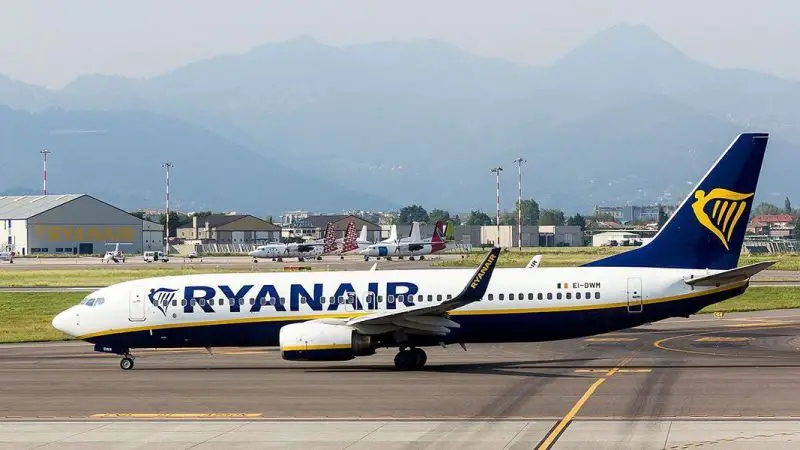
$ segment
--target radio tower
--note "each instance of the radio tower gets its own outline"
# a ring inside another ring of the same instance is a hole
[[[517,207],[518,211],[518,247],[521,251],[522,247],[522,181],[521,168],[523,164],[527,162],[526,160],[520,157],[513,161],[518,164],[518,203]]]
[[[169,162],[166,162],[162,164],[166,171],[166,202],[165,225],[165,255],[169,256],[169,215],[170,211],[169,207],[170,193],[170,170],[173,164]]]
[[[40,151],[40,152],[43,156],[43,195],[47,195],[47,185],[46,187],[47,179],[47,155],[53,152],[50,151],[45,149],[41,150]]]
[[[499,246],[500,236],[500,191],[499,174],[503,171],[502,167],[495,167],[490,170],[490,173],[496,173],[496,218],[497,236],[495,244],[496,247]]]

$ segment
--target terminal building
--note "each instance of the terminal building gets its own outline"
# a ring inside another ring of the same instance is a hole
[[[42,254],[102,254],[111,249],[110,243],[128,243],[121,249],[127,253],[140,253],[147,250],[163,249],[163,226],[145,221],[122,210],[86,194],[67,194],[61,195],[18,196],[0,196],[0,231],[3,239],[2,246],[14,251],[21,255]]]

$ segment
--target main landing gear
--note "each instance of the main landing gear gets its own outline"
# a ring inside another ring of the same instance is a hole
[[[416,370],[421,370],[424,366],[427,360],[427,356],[423,349],[413,347],[403,347],[394,358],[395,367],[399,370],[405,371]]]
[[[133,356],[129,354],[125,354],[123,358],[122,358],[120,362],[120,366],[122,370],[129,370],[133,369],[134,365],[134,356]]]

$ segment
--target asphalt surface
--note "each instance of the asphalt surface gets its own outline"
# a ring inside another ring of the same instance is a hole
[[[621,332],[575,340],[529,344],[469,345],[467,353],[457,346],[428,349],[428,368],[418,372],[397,372],[392,367],[393,349],[381,349],[377,355],[339,363],[297,363],[282,361],[277,350],[267,348],[196,350],[145,350],[136,352],[136,368],[130,372],[118,369],[118,357],[93,352],[90,345],[80,342],[0,345],[0,447],[27,448],[48,444],[82,447],[146,446],[156,442],[171,444],[164,448],[227,448],[237,442],[253,446],[351,448],[430,448],[627,448],[759,448],[795,448],[800,437],[800,309],[769,312],[728,314],[721,318],[705,315],[656,323]],[[199,431],[211,421],[221,428],[209,436]],[[48,434],[30,423],[59,420],[47,425]],[[197,427],[197,434],[176,432]],[[172,423],[172,428],[159,429],[157,424]],[[294,434],[285,431],[306,425]],[[329,421],[335,425],[321,427],[320,422]]]
[[[77,270],[96,269],[100,270],[154,268],[164,267],[183,268],[187,267],[212,270],[216,268],[247,271],[255,269],[264,270],[281,270],[288,266],[309,266],[318,270],[366,270],[377,262],[380,268],[405,269],[424,267],[430,267],[432,262],[437,261],[460,259],[462,255],[452,254],[429,255],[423,261],[394,258],[390,261],[372,258],[366,262],[361,255],[347,255],[344,259],[334,256],[327,256],[320,260],[307,260],[300,262],[294,259],[277,262],[266,259],[260,259],[255,264],[249,256],[211,257],[192,260],[175,256],[167,262],[146,263],[139,257],[128,258],[125,263],[106,263],[100,258],[93,257],[45,258],[16,258],[12,264],[0,261],[0,271],[31,270]]]
[[[471,345],[466,353],[457,346],[428,349],[428,367],[422,372],[397,372],[392,367],[393,349],[379,350],[377,355],[340,363],[300,363],[283,361],[275,349],[214,349],[211,356],[204,350],[138,350],[135,370],[124,372],[118,368],[118,357],[92,352],[91,345],[78,342],[7,345],[0,346],[0,418],[62,417],[85,418],[96,414],[196,412],[201,413],[257,413],[264,418],[394,418],[525,419],[562,417],[598,378],[606,379],[580,411],[580,417],[608,418],[753,417],[800,417],[800,383],[796,382],[800,361],[800,310],[761,313],[730,314],[721,319],[707,315],[652,324],[626,331],[584,339],[532,344]]]

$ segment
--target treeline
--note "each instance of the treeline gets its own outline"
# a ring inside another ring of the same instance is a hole
[[[563,211],[558,209],[541,209],[538,203],[533,199],[527,199],[516,203],[513,211],[501,211],[500,220],[501,225],[517,225],[521,208],[522,225],[576,225],[584,229],[588,222],[587,218],[579,214],[567,217]],[[456,214],[451,215],[448,211],[440,209],[434,209],[429,212],[422,206],[414,204],[401,208],[398,213],[391,215],[391,223],[407,225],[413,222],[435,223],[440,220],[446,223],[481,226],[496,224],[496,216],[495,212],[488,213],[480,210],[473,210],[463,216]]]

